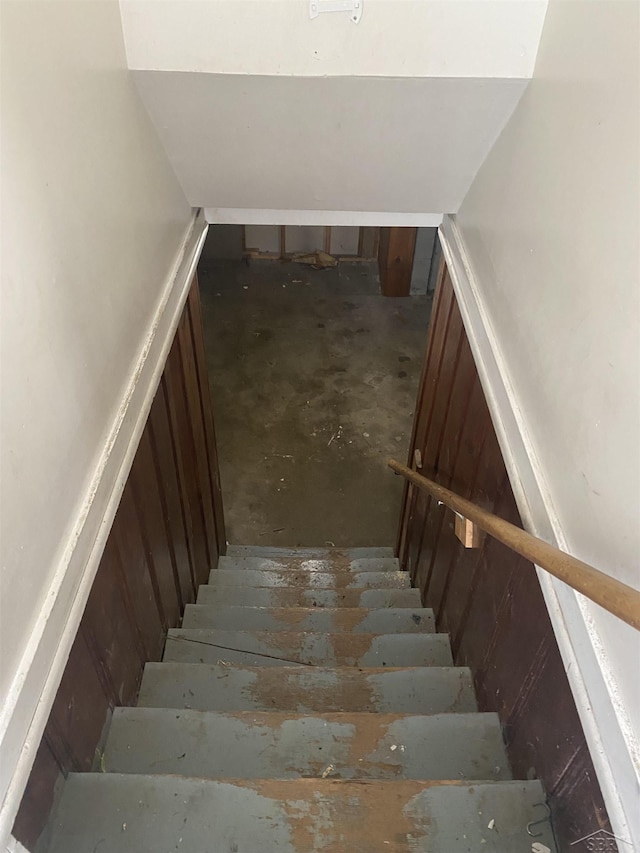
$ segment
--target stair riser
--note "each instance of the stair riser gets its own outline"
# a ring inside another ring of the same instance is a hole
[[[353,712],[420,714],[463,713],[476,711],[476,704],[470,673],[466,668],[421,668],[390,671],[346,669],[341,670],[303,667],[228,667],[221,665],[171,664],[152,663],[146,665],[138,702],[139,706],[146,707],[225,711],[289,711],[298,713]]]
[[[423,609],[384,609],[380,610],[348,609],[325,610],[292,608],[277,609],[219,606],[187,605],[183,620],[183,628],[215,628],[223,630],[252,631],[300,631],[320,633],[434,633],[435,621],[431,611]]]
[[[395,558],[380,559],[372,558],[366,559],[334,558],[330,559],[312,558],[303,556],[280,558],[236,557],[225,556],[219,559],[218,569],[235,571],[242,570],[275,571],[302,571],[312,573],[333,572],[399,572],[399,561]]]
[[[464,853],[486,849],[487,853],[512,853],[531,850],[532,838],[527,832],[527,825],[538,818],[544,795],[539,782],[455,783],[400,781],[353,782],[309,779],[291,781],[269,780],[229,783],[172,776],[134,776],[90,773],[71,775],[65,787],[53,830],[51,853],[78,851],[106,853],[139,853],[143,851],[211,851],[215,853],[338,853],[370,853],[389,849],[398,853]],[[536,827],[537,842],[554,848],[550,827],[544,822]]]
[[[229,587],[201,585],[198,592],[197,603],[203,605],[218,605],[267,607],[370,608],[404,607],[413,608],[421,607],[420,591],[416,589],[384,590],[380,589],[352,590],[313,590],[290,588]]]
[[[407,589],[411,587],[409,575],[404,572],[338,572],[330,573],[290,571],[260,571],[254,570],[232,571],[216,569],[209,574],[209,585],[213,587],[265,587],[270,588],[289,587],[301,589],[331,589],[335,590],[354,589]]]
[[[136,708],[115,710],[102,765],[108,772],[169,774],[216,779],[321,777],[325,771],[331,778],[354,779],[471,779],[498,780],[510,778],[499,722],[494,714],[423,716],[390,716],[367,714],[339,714],[304,717],[271,713],[241,713],[234,715],[220,715],[187,710],[177,713],[173,710]]]
[[[227,545],[227,557],[255,557],[273,559],[280,559],[288,557],[331,560],[335,558],[342,559],[381,558],[394,558],[393,547],[363,547],[345,548],[329,547],[307,548],[287,548],[263,546],[251,546]]]
[[[251,666],[286,666],[292,663],[315,666],[366,667],[407,667],[452,666],[448,634],[402,634],[382,635],[360,634],[316,634],[285,632],[237,632],[212,629],[171,629],[167,638],[163,660],[177,662],[216,663],[221,659],[227,662]]]
[[[513,853],[532,849],[527,825],[538,817],[544,793],[538,782],[512,783],[497,714],[478,714],[470,670],[453,666],[448,635],[434,633],[434,613],[421,607],[419,593],[387,549],[248,549],[231,547],[198,595],[198,604],[186,606],[182,628],[168,631],[163,662],[146,664],[136,708],[115,708],[99,772],[69,775],[52,826],[50,853],[135,853],[163,851],[227,853],[424,853]],[[548,822],[541,822],[535,841],[555,851]]]

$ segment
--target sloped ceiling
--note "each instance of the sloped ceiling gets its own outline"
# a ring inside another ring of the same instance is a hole
[[[306,0],[120,0],[129,68],[170,160],[191,204],[208,208],[242,210],[348,211],[435,214],[456,212],[472,180],[523,93],[533,69],[546,3],[524,0],[364,0],[362,21],[354,26],[346,13],[330,13],[311,20]]]

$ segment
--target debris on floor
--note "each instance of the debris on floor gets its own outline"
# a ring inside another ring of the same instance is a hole
[[[319,250],[312,253],[297,253],[292,256],[291,260],[296,263],[306,264],[317,270],[329,269],[337,266],[338,262],[335,257],[323,251]]]
[[[388,456],[405,456],[427,328],[430,299],[421,295],[396,304],[380,294],[376,265],[341,262],[332,269],[315,270],[309,265],[255,260],[249,265],[212,264],[202,269],[200,278],[210,383],[214,399],[228,539],[277,546],[286,539],[292,544],[322,546],[327,539],[339,546],[370,544],[388,545],[394,540],[402,482],[388,474],[385,461]],[[402,380],[396,376],[399,356],[411,359],[401,366],[409,375]],[[286,523],[286,531],[276,531]]]

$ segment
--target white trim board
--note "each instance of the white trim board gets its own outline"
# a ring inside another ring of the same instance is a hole
[[[0,713],[0,762],[3,777],[0,813],[0,848],[8,843],[13,823],[89,594],[134,456],[152,404],[188,293],[208,228],[201,211],[196,211],[187,229],[130,377],[127,389],[97,465],[90,485],[23,656],[16,676]],[[40,696],[36,704],[28,698]]]
[[[246,209],[232,208],[210,208],[205,208],[205,216],[208,223],[213,224],[262,225],[342,226],[358,226],[369,227],[373,226],[392,227],[438,227],[442,221],[442,213],[395,213],[351,211],[299,210]]]
[[[640,780],[633,758],[634,744],[630,726],[625,726],[626,714],[613,690],[604,651],[585,604],[585,599],[568,586],[537,567],[538,576],[589,748],[615,835],[631,845],[620,849],[640,849],[640,812],[637,799]],[[525,422],[509,379],[508,370],[483,305],[480,288],[468,261],[463,240],[453,217],[446,215],[439,232],[445,258],[516,500],[525,529],[565,551],[567,545],[528,434]],[[553,707],[553,697],[549,697],[550,714]]]
[[[16,839],[12,835],[6,844],[6,853],[28,853],[27,849]]]

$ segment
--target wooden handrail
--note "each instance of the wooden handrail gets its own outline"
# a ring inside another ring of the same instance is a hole
[[[491,536],[562,581],[597,604],[640,631],[640,592],[542,540],[414,471],[391,458],[388,462],[390,468],[416,486],[426,491],[454,511],[465,517]]]

